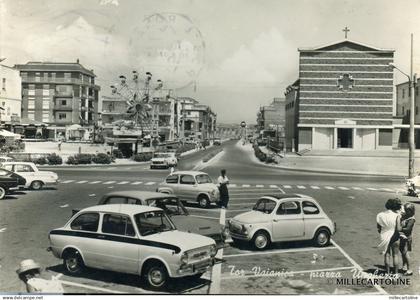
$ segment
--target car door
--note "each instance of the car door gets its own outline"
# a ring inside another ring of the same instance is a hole
[[[304,220],[304,224],[306,237],[308,239],[312,238],[315,230],[325,219],[325,215],[320,213],[320,209],[319,208],[316,204],[311,201],[305,200],[306,201],[302,201],[302,208]]]
[[[102,268],[115,271],[127,273],[138,274],[139,269],[139,245],[136,243],[137,239],[134,227],[131,218],[126,215],[114,213],[105,213],[103,216],[100,232],[98,236],[102,243],[102,247],[98,249],[99,259],[99,263]]]
[[[304,222],[299,201],[289,201],[289,200],[280,203],[277,211],[273,212],[273,236],[276,241],[283,241],[292,240],[303,239],[304,235]]]
[[[179,176],[176,174],[171,174],[166,178],[165,183],[164,185],[169,188],[171,189],[174,194],[178,194],[179,186]]]
[[[194,201],[196,201],[197,195],[198,186],[196,183],[194,176],[187,174],[182,174],[184,175],[180,175],[178,192],[177,194],[181,200]]]
[[[35,178],[35,173],[33,169],[30,165],[19,164],[15,164],[14,167],[14,172],[24,177],[27,181],[27,185],[30,185],[31,183]]]

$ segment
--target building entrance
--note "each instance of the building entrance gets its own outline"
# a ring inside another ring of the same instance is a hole
[[[353,129],[349,128],[338,128],[337,131],[337,148],[353,148]]]

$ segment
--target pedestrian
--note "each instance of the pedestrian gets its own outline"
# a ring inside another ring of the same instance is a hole
[[[61,151],[61,148],[62,142],[63,141],[59,140],[58,145],[58,151]]]
[[[218,184],[220,199],[220,207],[223,208],[227,208],[228,206],[229,198],[229,194],[228,190],[229,180],[227,176],[226,175],[226,170],[224,169],[221,170],[221,174],[218,178]]]
[[[25,283],[27,292],[32,293],[36,292],[43,293],[57,293],[61,294],[65,292],[60,281],[56,280],[53,276],[53,280],[48,280],[40,278],[41,274],[41,269],[40,265],[36,263],[31,259],[26,259],[21,262],[18,270],[16,271],[20,279]]]
[[[174,167],[172,165],[170,169],[170,174],[172,175],[174,171]]]
[[[401,218],[400,244],[400,249],[402,257],[403,270],[403,274],[409,276],[413,275],[413,273],[410,269],[410,261],[409,263],[410,257],[409,252],[412,252],[412,232],[415,222],[415,208],[414,204],[410,203],[406,203],[404,206],[404,212]]]
[[[377,222],[377,228],[380,235],[380,243],[378,246],[384,256],[384,263],[387,274],[391,274],[390,267],[390,261],[392,256],[394,272],[397,276],[399,269],[399,233],[401,230],[401,214],[400,216],[401,203],[400,199],[396,198],[391,198],[393,199],[388,199],[385,205],[386,211],[379,213],[376,218]]]

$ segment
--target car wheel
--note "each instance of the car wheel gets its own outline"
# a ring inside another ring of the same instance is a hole
[[[268,234],[264,231],[260,231],[256,232],[252,240],[252,243],[255,249],[259,250],[263,250],[267,248],[270,244],[270,238]]]
[[[331,236],[328,230],[324,229],[319,229],[321,230],[318,230],[314,237],[313,242],[314,240],[315,245],[319,247],[323,247],[327,246],[330,242],[330,238]]]
[[[71,251],[67,254],[66,254],[63,260],[63,264],[67,272],[72,275],[77,275],[81,274],[84,268],[84,264],[83,260],[78,251]]]
[[[6,192],[5,188],[1,187],[0,188],[0,199],[3,199],[5,197],[6,193]]]
[[[167,283],[169,277],[166,269],[165,266],[160,263],[156,263],[158,264],[151,264],[146,268],[145,272],[144,277],[148,286],[153,289],[160,289],[164,287]]]
[[[43,184],[41,181],[33,181],[31,184],[31,189],[36,190],[40,190],[42,188]]]
[[[200,196],[198,199],[198,203],[201,208],[208,208],[210,204],[209,199],[205,196]]]

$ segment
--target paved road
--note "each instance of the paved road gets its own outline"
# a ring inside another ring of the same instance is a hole
[[[216,207],[204,210],[194,205],[188,205],[189,213],[216,220],[228,219],[251,208],[260,195],[269,192],[281,192],[306,194],[316,198],[327,213],[337,223],[338,231],[334,238],[334,244],[324,249],[313,248],[309,243],[283,244],[275,245],[266,252],[256,252],[246,247],[229,246],[223,250],[223,258],[227,261],[220,267],[216,268],[195,282],[179,280],[172,283],[167,292],[180,293],[342,293],[414,293],[419,290],[418,257],[413,253],[415,275],[410,286],[384,286],[384,290],[377,287],[338,286],[329,284],[325,278],[314,278],[315,271],[341,272],[342,276],[350,278],[353,269],[373,270],[383,262],[375,247],[377,243],[375,216],[383,207],[385,200],[396,195],[401,188],[401,179],[387,176],[354,176],[308,172],[287,171],[262,165],[254,161],[248,152],[233,140],[223,144],[224,153],[203,169],[215,178],[221,168],[226,168],[232,184],[230,188],[231,199],[228,211],[222,211]],[[150,170],[148,163],[135,166],[72,168],[57,168],[61,182],[56,189],[37,191],[24,191],[8,197],[0,202],[0,291],[23,291],[24,287],[19,281],[15,272],[20,261],[27,258],[33,258],[46,268],[45,276],[58,275],[64,283],[67,292],[104,292],[149,293],[137,277],[93,270],[80,277],[70,277],[62,274],[61,262],[44,250],[48,245],[48,231],[63,225],[71,215],[71,209],[85,207],[96,204],[100,196],[109,191],[118,190],[154,190],[167,174],[169,170]],[[296,283],[285,279],[253,272],[253,266],[258,266],[263,270],[282,270],[292,275],[292,280],[304,280],[308,285],[296,287]],[[205,152],[214,151],[210,148],[181,158],[179,169],[190,169],[198,165]],[[420,239],[417,224],[414,240]]]

